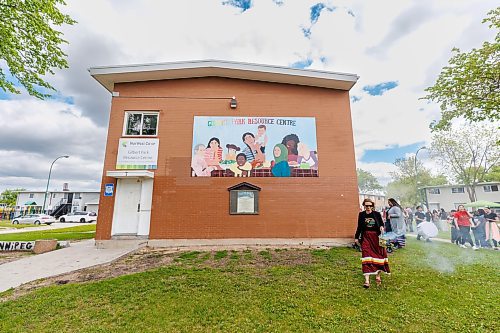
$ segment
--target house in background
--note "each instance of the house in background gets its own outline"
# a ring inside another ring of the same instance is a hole
[[[426,200],[428,202],[428,206],[431,211],[435,209],[438,210],[442,208],[448,212],[453,209],[457,209],[458,205],[470,203],[470,200],[464,185],[440,185],[438,186],[428,186],[423,188]],[[485,182],[477,184],[475,189],[476,193],[477,201],[483,200],[500,203],[500,182]]]
[[[375,210],[380,211],[389,204],[387,204],[386,196],[383,192],[377,193],[364,193],[360,192],[359,195],[359,203],[362,210],[362,203],[364,199],[369,199],[375,202]]]
[[[19,192],[16,203],[15,211],[15,215],[21,215],[29,213],[39,213],[43,212],[43,204],[45,200],[45,207],[48,214],[58,217],[69,212],[82,211],[90,211],[97,212],[100,192],[96,191],[70,191],[68,188],[61,191],[48,191],[45,199],[46,191],[23,191]]]

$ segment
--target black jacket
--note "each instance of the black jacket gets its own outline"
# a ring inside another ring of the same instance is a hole
[[[358,224],[357,229],[355,235],[355,239],[363,240],[362,239],[362,237],[364,233],[366,226],[365,221],[366,213],[367,212],[363,211],[359,213],[358,218]],[[382,217],[380,213],[376,211],[373,211],[375,221],[376,221],[377,230],[377,234],[380,235],[381,232],[379,228],[384,226],[384,223]]]

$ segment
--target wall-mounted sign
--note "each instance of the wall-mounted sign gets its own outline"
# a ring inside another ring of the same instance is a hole
[[[116,169],[157,169],[159,139],[131,138],[120,138],[119,143],[118,152],[117,156]]]
[[[31,251],[34,249],[35,243],[34,241],[0,241],[0,251]]]
[[[255,215],[259,214],[259,205],[258,201],[259,195],[261,188],[246,182],[241,183],[236,185],[228,188],[230,195],[230,207],[229,211],[231,215],[249,215]]]
[[[255,206],[254,201],[255,197],[254,195],[254,191],[238,191],[237,194],[237,213],[255,213]]]
[[[109,184],[105,184],[104,196],[113,196],[114,190],[114,184],[112,183],[107,183]]]
[[[317,146],[315,117],[209,117],[194,117],[192,150],[191,175],[197,177],[203,176],[208,177],[317,177],[319,164]]]

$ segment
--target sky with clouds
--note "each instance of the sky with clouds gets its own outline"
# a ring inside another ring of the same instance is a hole
[[[453,46],[465,50],[480,46],[484,40],[493,40],[494,32],[481,22],[487,12],[498,5],[498,1],[486,0],[354,0],[320,1],[298,0],[192,0],[172,1],[150,0],[67,0],[67,5],[61,9],[79,22],[75,26],[63,26],[64,38],[70,43],[63,47],[67,54],[70,67],[46,78],[58,90],[52,98],[42,101],[23,93],[14,95],[0,91],[0,116],[3,121],[0,131],[0,189],[23,187],[32,190],[45,190],[49,166],[56,157],[68,154],[71,158],[58,160],[53,168],[50,189],[62,189],[63,182],[69,182],[71,190],[99,190],[111,97],[89,74],[87,68],[96,66],[211,59],[235,61],[359,74],[360,79],[351,91],[351,103],[357,166],[371,172],[384,184],[390,180],[388,172],[392,170],[394,160],[413,153],[430,139],[429,123],[439,116],[439,106],[418,99],[425,95],[424,89],[432,84],[449,60]],[[426,154],[423,150],[419,155],[425,162]]]

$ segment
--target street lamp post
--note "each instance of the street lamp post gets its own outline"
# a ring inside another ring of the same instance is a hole
[[[417,200],[419,199],[420,195],[419,196],[418,183],[418,179],[417,164],[417,160],[418,154],[420,150],[427,149],[427,147],[423,146],[416,151],[415,158],[415,182],[416,188]]]
[[[68,155],[64,155],[56,158],[52,163],[50,167],[49,172],[46,189],[44,197],[43,210],[44,213],[46,213],[46,208],[45,208],[48,191],[51,174],[51,171],[54,164],[58,159],[63,158],[69,158],[69,156]]]

